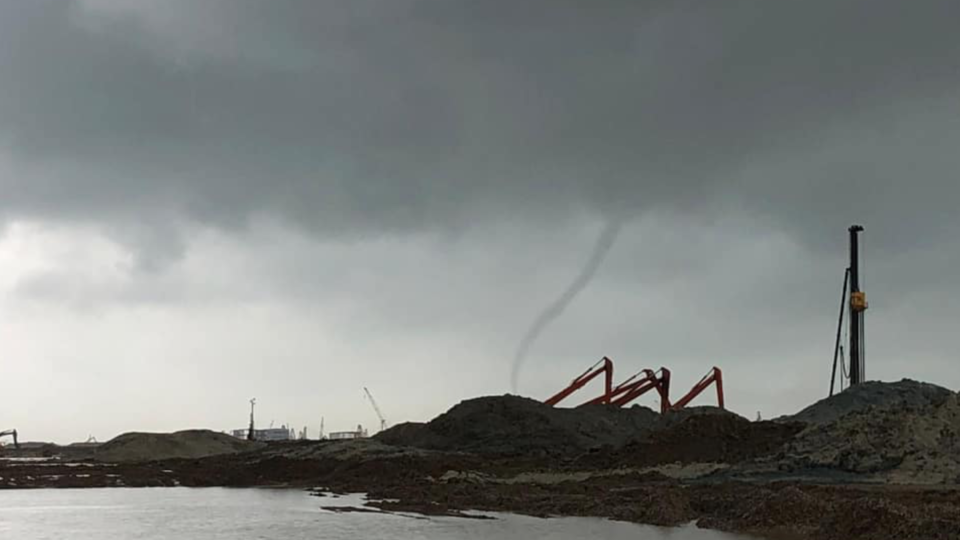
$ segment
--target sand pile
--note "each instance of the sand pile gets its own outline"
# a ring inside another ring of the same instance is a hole
[[[844,415],[832,423],[813,425],[798,435],[786,448],[780,467],[787,470],[830,469],[851,473],[871,475],[886,481],[912,483],[960,483],[960,396],[951,393],[939,403],[906,407],[872,407]]]
[[[169,434],[161,433],[129,433],[123,434],[101,445],[95,452],[95,460],[107,462],[135,462],[185,458],[192,459],[218,455],[236,453],[261,448],[262,444],[235,438],[229,435],[208,430],[189,430]]]
[[[508,395],[496,397],[485,397],[463,401],[427,424],[402,424],[377,435],[377,440],[389,444],[437,450],[469,452],[502,455],[572,455],[600,446],[621,446],[641,434],[655,428],[661,415],[649,409],[638,406],[624,409],[604,406],[590,406],[571,409],[555,408],[531,399]]]
[[[949,390],[936,385],[905,379],[899,382],[891,383],[869,381],[817,402],[794,415],[776,419],[780,421],[798,421],[819,425],[833,422],[850,413],[865,411],[871,408],[888,408],[896,410],[913,410],[926,408],[943,403],[954,393]]]

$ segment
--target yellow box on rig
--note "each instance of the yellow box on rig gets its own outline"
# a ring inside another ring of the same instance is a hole
[[[851,293],[851,306],[854,311],[864,311],[868,308],[868,304],[865,293],[861,291]]]

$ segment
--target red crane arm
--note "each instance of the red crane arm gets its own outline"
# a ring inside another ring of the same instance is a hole
[[[722,409],[724,408],[724,401],[722,371],[717,367],[713,367],[710,372],[706,375],[684,396],[671,406],[674,409],[681,409],[687,405],[712,384],[715,383],[717,391],[718,406]]]
[[[654,379],[646,379],[645,379],[636,383],[631,385],[628,391],[625,392],[616,399],[611,400],[611,403],[618,406],[622,406],[626,405],[635,399],[641,396],[647,392],[657,387],[657,381]]]
[[[645,369],[626,379],[607,393],[591,400],[582,405],[590,405],[606,403],[615,403],[616,398],[629,392],[634,388],[650,378],[655,378],[654,374],[650,369]],[[643,378],[633,382],[642,374]]]
[[[649,370],[644,370],[645,377],[631,384],[610,401],[611,403],[618,406],[624,406],[651,390],[655,388],[660,395],[661,401],[661,413],[670,409],[669,393],[670,371],[666,368],[661,368],[657,374]],[[617,388],[613,391],[617,395]]]
[[[545,404],[553,406],[561,401],[587,384],[602,373],[605,373],[605,389],[601,403],[608,403],[612,389],[613,369],[613,363],[608,357],[603,357],[600,361],[574,380],[564,389],[550,398],[544,401]]]

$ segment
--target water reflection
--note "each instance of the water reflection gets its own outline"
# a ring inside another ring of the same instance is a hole
[[[744,537],[691,528],[661,529],[594,519],[568,518],[547,520],[500,514],[496,520],[472,520],[449,518],[414,519],[397,515],[367,514],[340,514],[323,511],[319,507],[328,505],[360,506],[363,500],[358,496],[336,499],[312,497],[299,490],[188,488],[115,489],[0,491],[0,536],[22,540],[40,540],[69,538],[73,540],[126,540],[134,538],[149,540],[202,540],[252,538],[293,540],[306,539],[370,539],[374,538],[440,540],[501,539],[530,540],[534,539],[575,540],[598,538],[617,540],[730,540]]]

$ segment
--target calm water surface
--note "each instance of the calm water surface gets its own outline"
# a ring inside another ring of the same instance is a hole
[[[662,529],[595,519],[569,518],[547,520],[497,514],[497,520],[473,520],[450,518],[417,518],[394,515],[338,514],[321,510],[320,506],[361,506],[362,497],[318,498],[297,490],[160,488],[154,489],[112,489],[0,491],[0,537],[20,540],[61,539],[119,540],[142,539],[150,540],[271,539],[420,539],[427,540],[506,539],[529,540],[537,539],[582,540],[588,538],[650,540],[731,540],[743,537],[689,528]]]

